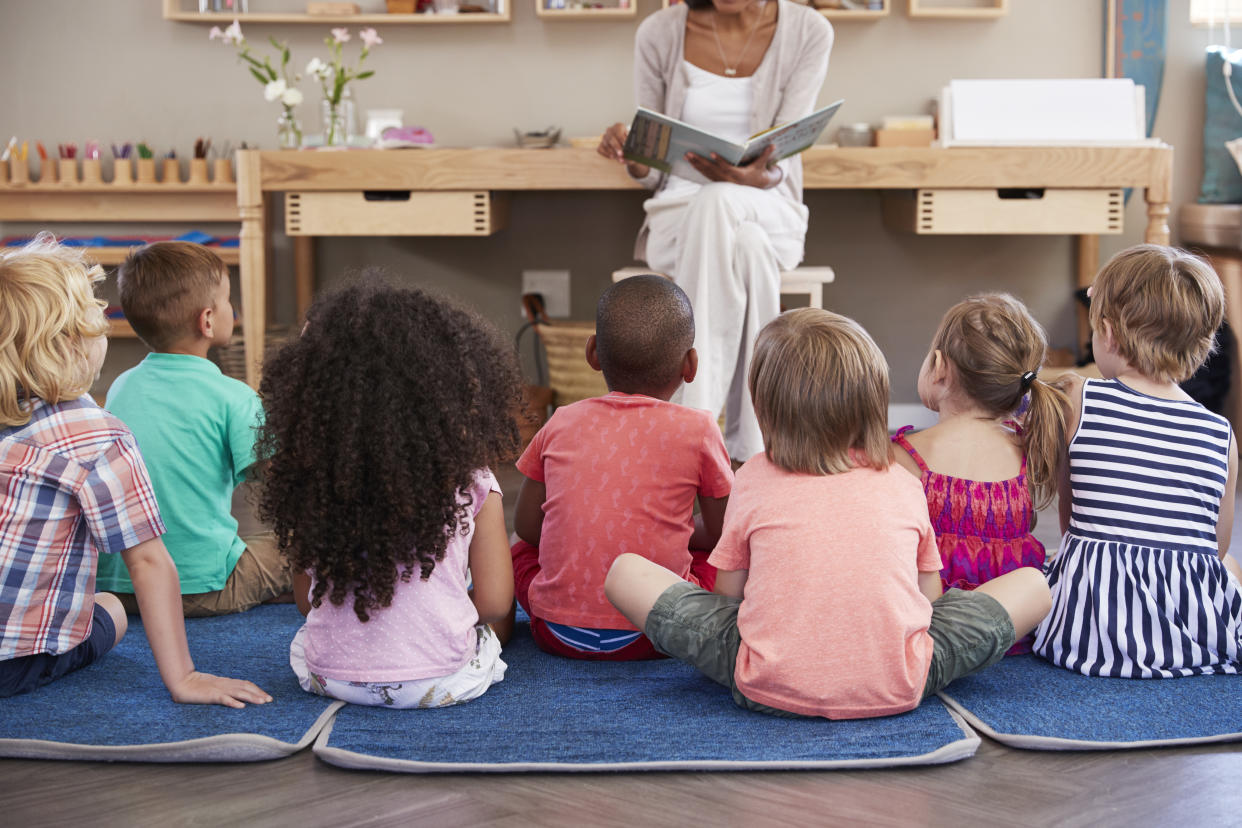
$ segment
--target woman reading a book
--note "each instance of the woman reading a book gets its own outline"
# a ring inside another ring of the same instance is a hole
[[[667,174],[623,157],[627,127],[619,122],[606,130],[597,151],[626,165],[630,175],[655,192],[644,204],[646,218],[635,253],[654,270],[670,274],[691,298],[696,318],[695,346],[699,356],[699,377],[681,389],[679,403],[717,413],[726,409],[726,444],[733,459],[743,462],[764,448],[747,387],[753,342],[761,327],[779,314],[779,271],[795,267],[802,259],[808,212],[802,201],[802,170],[799,155],[773,164],[770,150],[745,166],[734,166],[720,159],[691,154],[677,161]],[[646,18],[636,31],[635,80],[637,104],[740,144],[761,130],[810,115],[825,78],[833,36],[831,25],[816,10],[784,0],[685,0]]]

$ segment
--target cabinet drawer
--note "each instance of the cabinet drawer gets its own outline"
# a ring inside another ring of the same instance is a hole
[[[377,191],[311,192],[289,192],[285,200],[285,221],[287,235],[344,236],[487,236],[503,228],[505,219],[504,198],[487,191],[438,191],[430,192],[381,190]]]
[[[920,234],[1118,234],[1123,230],[1124,197],[1122,189],[924,189],[908,193],[885,193],[885,216],[890,225]]]

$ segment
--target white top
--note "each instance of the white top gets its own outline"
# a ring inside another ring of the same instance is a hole
[[[753,77],[729,77],[715,74],[683,60],[689,83],[686,89],[684,105],[680,120],[690,125],[715,134],[735,143],[743,143],[750,137],[749,124],[754,102],[754,88]],[[674,165],[667,185],[652,199],[661,201],[691,195],[709,181],[685,161],[680,159]]]

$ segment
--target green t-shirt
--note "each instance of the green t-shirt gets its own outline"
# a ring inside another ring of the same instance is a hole
[[[238,524],[231,514],[232,494],[253,464],[256,429],[263,416],[259,397],[247,384],[223,375],[214,362],[192,355],[151,353],[138,365],[119,376],[109,389],[105,406],[132,430],[149,472],[162,518],[168,531],[162,538],[177,568],[183,595],[222,589],[246,545],[237,535]],[[120,556],[100,556],[96,589],[133,593],[132,581]]]

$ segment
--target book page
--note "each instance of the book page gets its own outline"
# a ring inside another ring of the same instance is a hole
[[[686,153],[690,152],[706,157],[714,153],[734,164],[738,163],[742,156],[743,147],[664,115],[640,107],[636,113],[623,148],[623,154],[626,159],[669,173],[675,164],[682,162]]]
[[[806,117],[759,133],[748,141],[740,162],[746,163],[760,155],[771,144],[775,149],[772,160],[778,161],[804,151],[815,143],[844,101],[839,100],[812,113]]]

